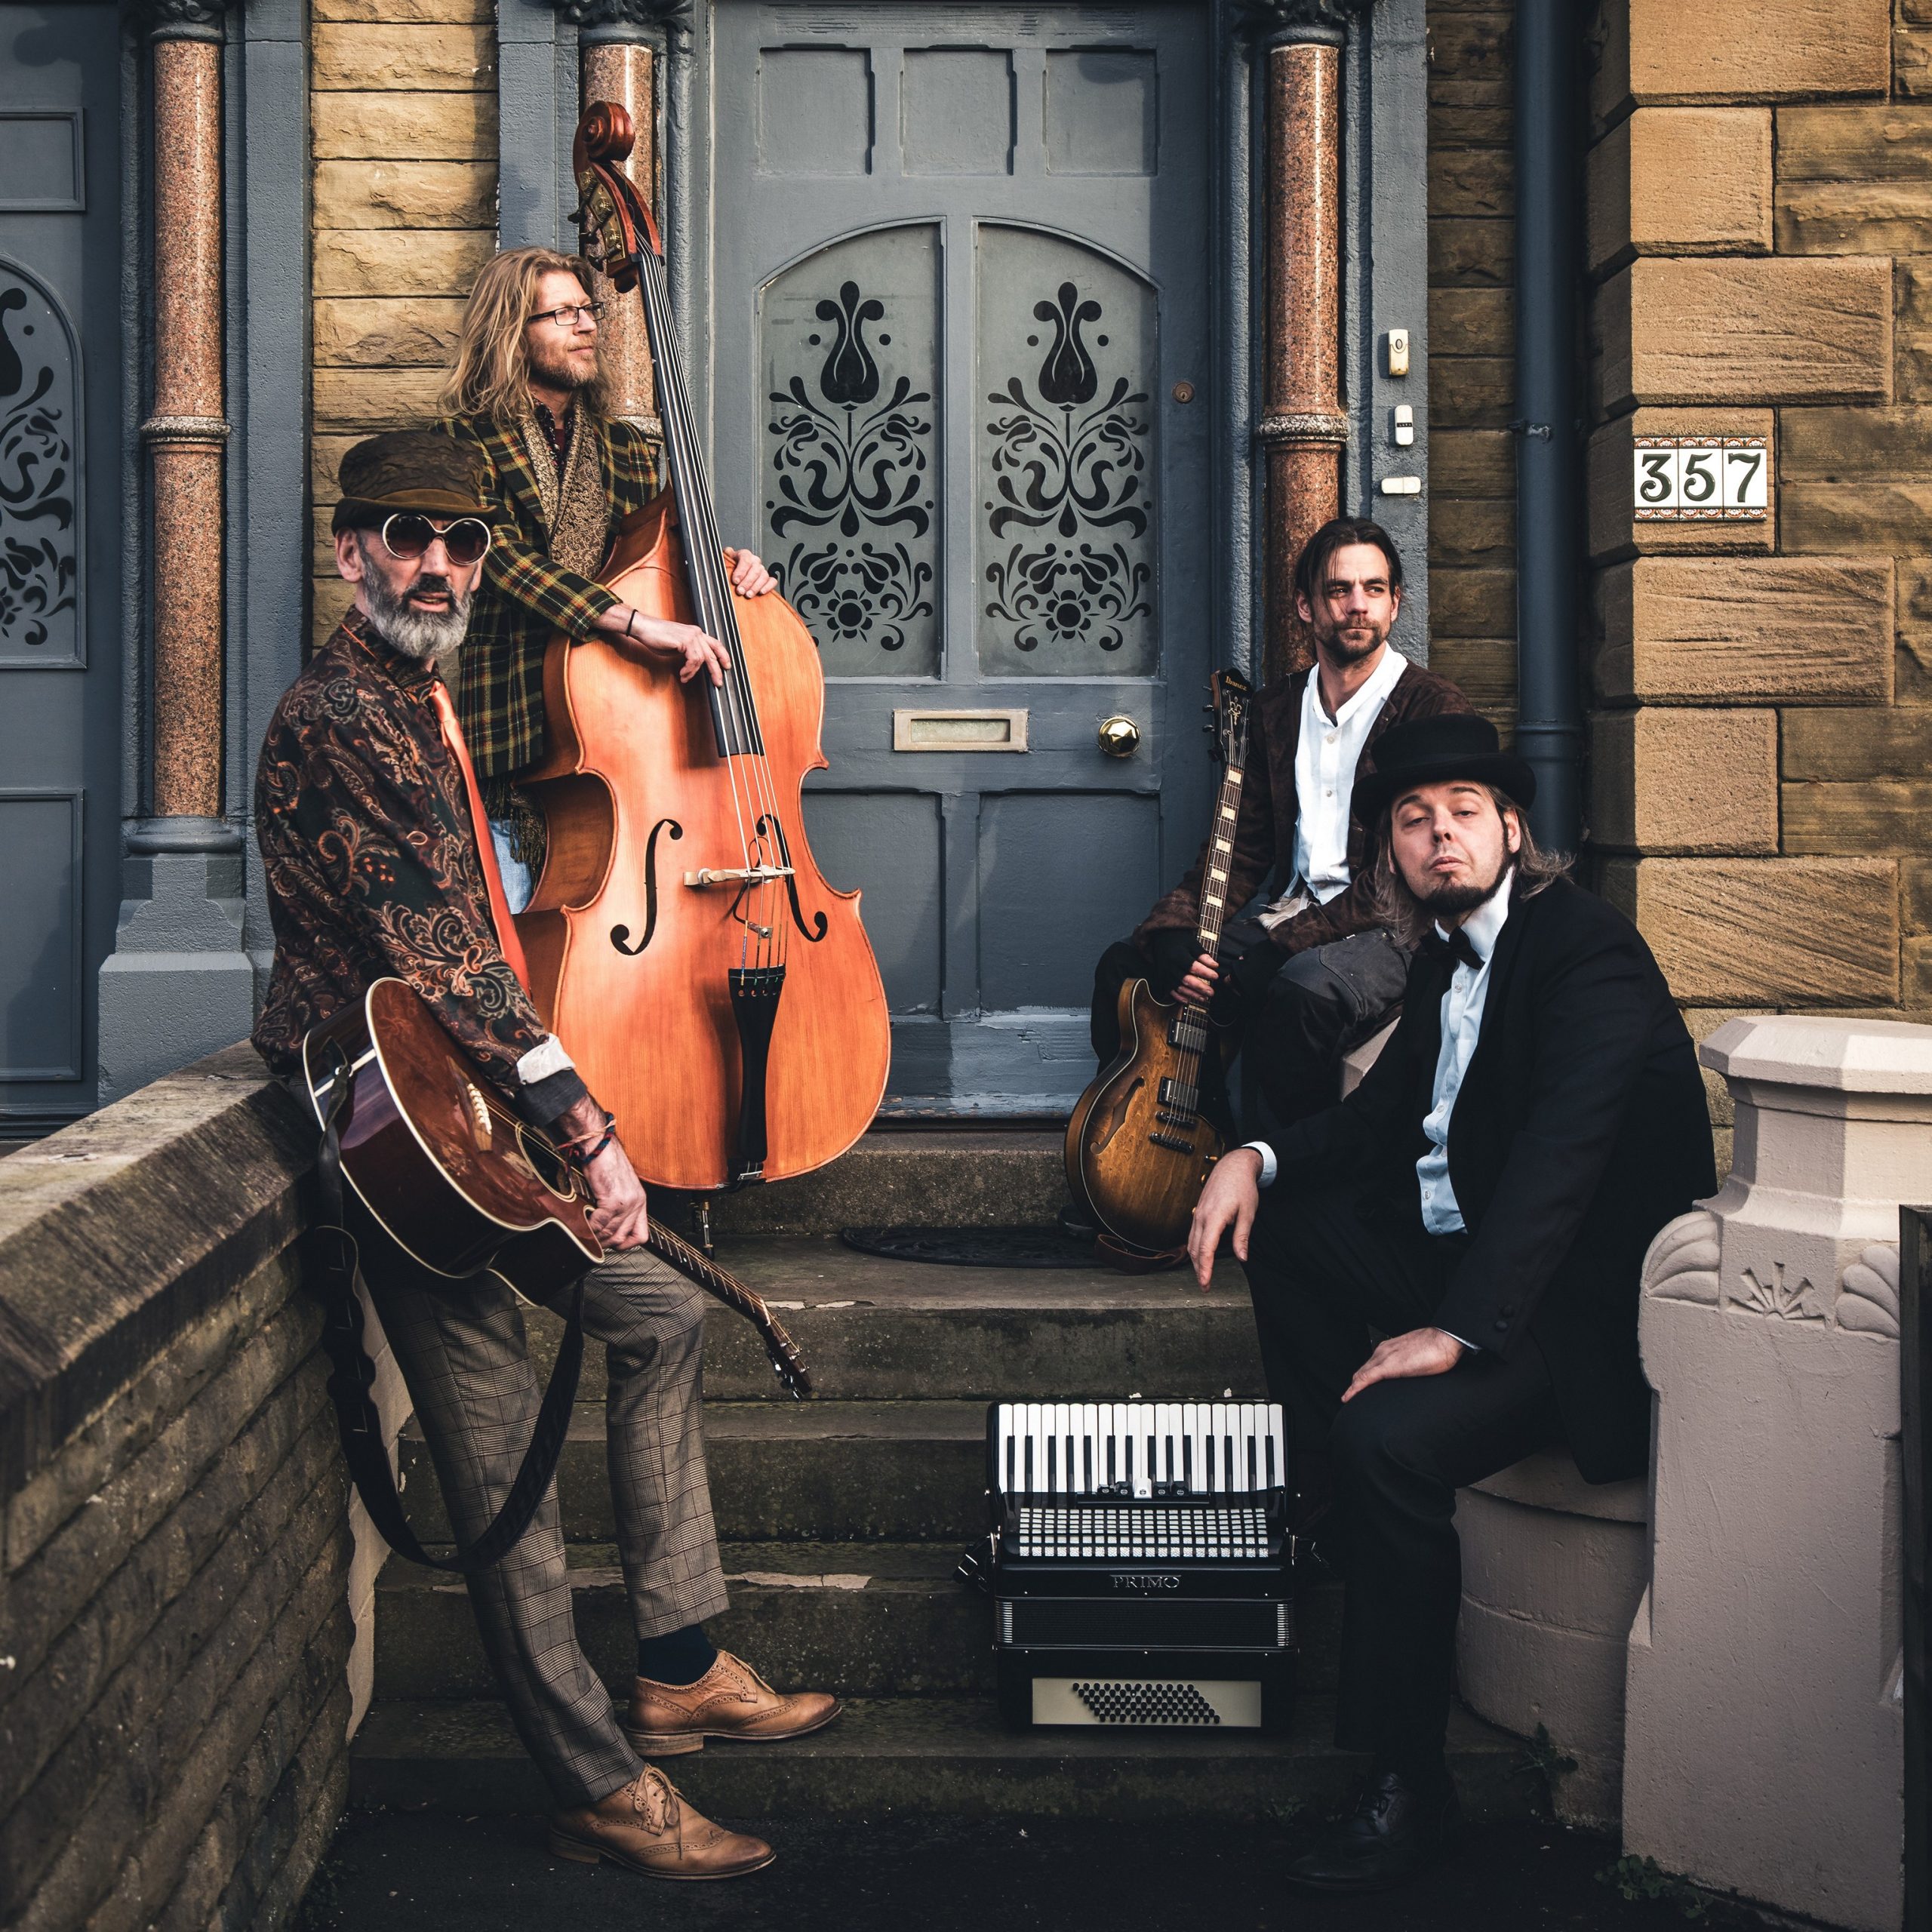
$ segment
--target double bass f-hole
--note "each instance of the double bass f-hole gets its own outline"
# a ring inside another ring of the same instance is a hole
[[[628,957],[636,957],[650,946],[657,921],[657,847],[659,835],[668,829],[673,841],[682,838],[682,829],[675,821],[667,817],[659,820],[652,829],[647,843],[645,869],[646,921],[643,934],[635,946],[628,943],[630,930],[627,924],[614,924],[609,935],[613,947]]]
[[[829,927],[826,913],[822,910],[815,914],[809,926],[802,912],[792,858],[781,823],[774,820],[769,821],[769,832],[775,838],[783,866],[792,918],[801,936],[809,943],[815,943],[824,938]],[[768,822],[761,818],[757,828],[762,836],[768,830]]]

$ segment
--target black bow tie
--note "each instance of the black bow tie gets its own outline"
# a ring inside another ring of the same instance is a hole
[[[1430,958],[1457,964],[1465,965],[1479,973],[1484,963],[1461,925],[1452,930],[1446,940],[1432,928],[1423,934],[1420,943],[1420,949]]]

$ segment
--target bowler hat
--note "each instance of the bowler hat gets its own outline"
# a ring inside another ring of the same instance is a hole
[[[396,512],[415,511],[435,517],[489,516],[481,496],[479,454],[446,434],[424,429],[386,432],[352,446],[342,459],[337,475],[341,494],[331,525],[335,532],[380,524]]]
[[[1532,804],[1537,789],[1534,771],[1522,758],[1500,749],[1498,734],[1490,721],[1474,714],[1444,714],[1413,720],[1392,727],[1374,746],[1374,770],[1358,774],[1353,786],[1352,808],[1364,825],[1373,827],[1386,808],[1400,795],[1422,785],[1463,780],[1496,786],[1521,808]]]

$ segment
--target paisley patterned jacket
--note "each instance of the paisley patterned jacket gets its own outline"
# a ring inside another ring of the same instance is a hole
[[[253,1042],[275,1073],[297,1072],[304,1035],[385,975],[402,978],[421,994],[481,1071],[515,1098],[526,1116],[547,1121],[584,1092],[574,1071],[524,1084],[518,1063],[546,1044],[547,1031],[498,946],[460,769],[445,744],[429,697],[432,671],[389,650],[359,611],[352,611],[280,700],[267,731],[258,767],[255,820],[276,943],[271,981]],[[567,1060],[554,1047],[526,1073]]]

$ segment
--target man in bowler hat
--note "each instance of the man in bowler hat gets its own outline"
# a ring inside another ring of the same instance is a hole
[[[1334,1894],[1377,1890],[1404,1881],[1452,1844],[1459,1814],[1444,1754],[1460,1587],[1455,1492],[1546,1445],[1564,1444],[1592,1482],[1627,1478],[1647,1466],[1650,1407],[1636,1338],[1641,1260],[1657,1230],[1715,1186],[1705,1098],[1690,1039],[1648,946],[1626,919],[1567,877],[1567,861],[1539,851],[1525,822],[1534,776],[1478,716],[1444,715],[1391,728],[1355,789],[1358,810],[1375,832],[1383,915],[1399,939],[1417,945],[1397,1030],[1362,1084],[1345,1102],[1226,1156],[1211,1178],[1193,1221],[1189,1255],[1204,1288],[1224,1234],[1247,1266],[1270,1393],[1285,1406],[1300,1525],[1334,1552],[1346,1584],[1336,1742],[1371,1755],[1371,1772],[1354,1812],[1286,1875],[1294,1888]]]

